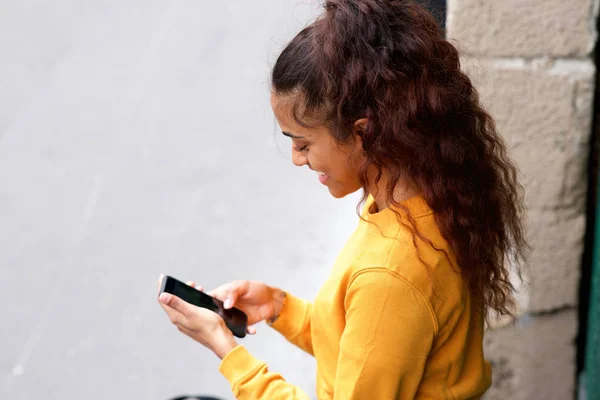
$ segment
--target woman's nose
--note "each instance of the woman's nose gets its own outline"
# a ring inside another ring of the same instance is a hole
[[[292,161],[294,165],[300,167],[308,164],[308,161],[306,155],[302,152],[301,152],[294,149],[292,151]]]

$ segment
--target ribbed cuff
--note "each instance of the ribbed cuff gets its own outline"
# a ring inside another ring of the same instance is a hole
[[[254,371],[261,367],[264,363],[255,358],[243,345],[238,345],[223,358],[220,364],[219,369],[220,373],[227,379],[233,389],[236,384]]]
[[[287,292],[286,294],[280,314],[276,321],[270,324],[269,325],[287,338],[295,338],[304,325],[309,311],[309,307],[306,301],[296,297]]]

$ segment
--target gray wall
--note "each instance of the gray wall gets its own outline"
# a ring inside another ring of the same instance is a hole
[[[218,372],[218,358],[179,333],[169,322],[156,301],[156,279],[161,272],[196,281],[209,288],[232,279],[259,279],[309,298],[315,294],[340,248],[356,224],[356,197],[335,201],[309,170],[292,167],[288,140],[280,139],[269,106],[268,74],[278,50],[315,14],[315,2],[301,1],[206,2],[195,0],[0,1],[0,316],[1,326],[0,359],[1,399],[125,399],[129,398],[162,399],[184,392],[217,394],[232,399],[228,385]],[[314,394],[314,361],[263,325],[257,336],[243,340],[252,352],[290,380]]]

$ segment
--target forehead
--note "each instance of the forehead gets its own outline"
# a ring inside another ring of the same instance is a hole
[[[293,117],[294,109],[297,105],[298,101],[295,96],[287,95],[280,95],[271,93],[271,104],[273,111],[279,122],[291,123],[295,122]]]
[[[308,117],[303,115],[303,105],[301,96],[292,94],[293,95],[280,95],[272,93],[271,96],[271,106],[281,128],[286,131],[302,132],[306,134],[314,133],[315,131],[325,128],[323,123],[317,119]]]

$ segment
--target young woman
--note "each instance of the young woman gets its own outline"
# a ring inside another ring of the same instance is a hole
[[[291,138],[294,165],[311,168],[336,199],[363,188],[363,207],[359,225],[335,263],[330,276],[312,303],[260,282],[236,280],[209,293],[248,314],[250,325],[265,320],[294,344],[313,355],[317,361],[317,399],[468,399],[480,397],[491,384],[491,367],[484,359],[482,344],[486,316],[511,314],[512,289],[506,261],[519,268],[526,246],[522,225],[522,198],[514,167],[490,116],[484,110],[468,77],[460,69],[458,51],[447,41],[430,13],[410,0],[328,0],[323,14],[294,38],[281,53],[272,72],[271,106],[284,135]],[[220,368],[238,399],[309,399],[308,395],[251,355],[244,346],[238,345],[217,314],[187,304],[165,293],[159,301],[181,331],[215,352],[222,360]]]

